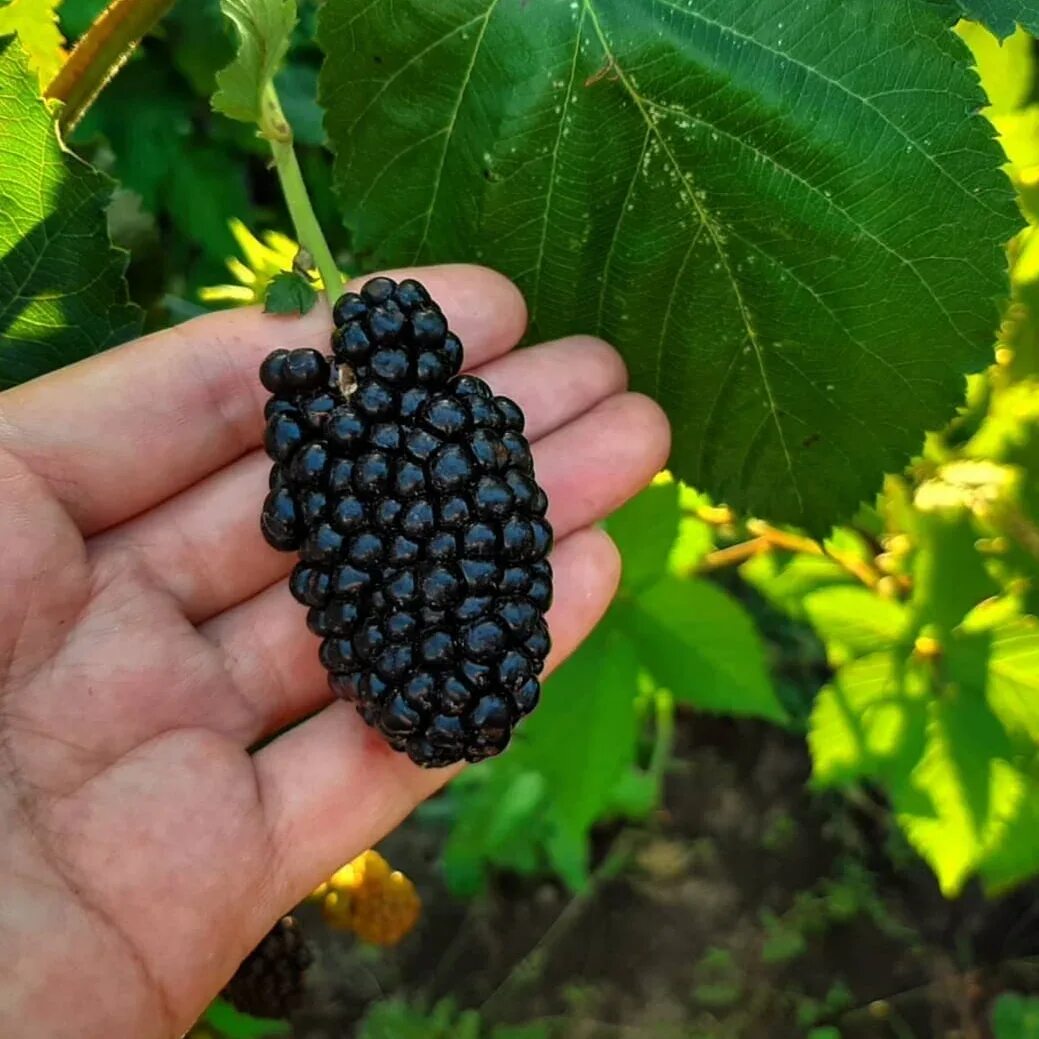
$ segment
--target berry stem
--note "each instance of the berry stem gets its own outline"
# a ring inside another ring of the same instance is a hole
[[[271,146],[275,167],[300,246],[311,255],[322,279],[330,307],[341,294],[343,284],[340,272],[322,231],[311,202],[294,149],[292,129],[285,116],[273,84],[268,84],[265,90],[262,120],[260,130]]]

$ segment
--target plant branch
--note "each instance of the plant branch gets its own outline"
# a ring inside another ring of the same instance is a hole
[[[767,551],[772,547],[764,537],[757,537],[708,553],[693,569],[693,573],[706,573],[742,564],[760,553]]]
[[[300,246],[310,254],[321,276],[329,305],[333,304],[342,291],[342,278],[312,206],[295,152],[291,127],[285,117],[273,84],[268,84],[264,94],[264,100],[261,133],[268,141],[272,150],[275,167]]]
[[[813,539],[776,528],[760,520],[749,520],[746,525],[753,538],[709,553],[703,558],[695,569],[696,573],[704,573],[740,564],[759,554],[776,549],[831,559],[868,587],[874,588],[881,577],[870,564],[850,554],[828,548]]]
[[[63,103],[58,118],[59,125],[66,134],[77,124],[100,92],[128,59],[140,40],[172,6],[173,0],[113,0],[78,42],[53,80],[45,90],[45,97]]]

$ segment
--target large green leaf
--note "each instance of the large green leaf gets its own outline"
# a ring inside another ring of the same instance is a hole
[[[1039,4],[1034,0],[955,0],[955,4],[964,16],[984,24],[1001,38],[1005,38],[1014,32],[1015,25],[1019,24],[1034,33],[1039,32]]]
[[[616,609],[621,623],[639,649],[639,660],[661,685],[671,690],[676,699],[704,710],[781,721],[787,719],[769,678],[761,641],[748,614],[740,605],[715,586],[702,580],[682,580],[669,574],[632,600],[621,602]]]
[[[877,489],[882,471],[897,470],[920,444],[923,429],[941,427],[962,395],[962,375],[988,361],[997,296],[1006,293],[1003,244],[1020,223],[998,149],[978,110],[984,103],[962,42],[949,31],[947,12],[925,0],[816,0],[792,5],[786,0],[377,0],[327,0],[318,37],[327,55],[320,83],[330,139],[337,152],[336,181],[358,252],[373,263],[472,259],[494,264],[518,280],[530,303],[536,335],[594,331],[619,343],[637,386],[663,402],[676,429],[674,463],[679,476],[733,505],[821,529]]]
[[[37,95],[36,77],[29,71],[24,53],[11,36],[0,41],[0,215],[0,388],[10,386],[127,339],[137,332],[142,318],[138,309],[129,303],[124,278],[126,255],[109,244],[105,213],[113,189],[110,180],[62,148],[51,115]]]

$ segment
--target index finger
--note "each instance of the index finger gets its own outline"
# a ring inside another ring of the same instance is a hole
[[[95,356],[0,395],[0,447],[6,448],[46,480],[86,536],[108,528],[168,498],[257,447],[263,435],[262,407],[267,394],[256,377],[260,361],[274,348],[311,347],[328,352],[331,321],[326,307],[317,307],[304,318],[273,317],[254,307],[208,315]],[[465,365],[475,365],[507,351],[523,336],[527,309],[517,289],[501,275],[482,267],[450,265],[391,274],[396,278],[415,277],[425,284],[466,348]]]

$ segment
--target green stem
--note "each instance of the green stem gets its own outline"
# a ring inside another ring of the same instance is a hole
[[[63,103],[58,118],[61,129],[66,133],[75,126],[100,92],[127,60],[142,37],[156,24],[172,5],[173,0],[113,0],[81,38],[45,92],[45,96]]]
[[[671,760],[675,729],[674,722],[674,702],[672,694],[665,690],[657,690],[654,695],[656,734],[649,765],[649,770],[657,789],[658,801],[663,795],[666,772]]]
[[[582,912],[594,899],[603,885],[620,874],[631,858],[634,842],[633,832],[625,829],[614,840],[604,860],[596,869],[583,890],[575,894],[531,949],[511,968],[506,976],[480,1005],[478,1010],[481,1015],[520,979],[529,978],[534,974],[537,964],[545,958],[550,948],[577,920]]]
[[[294,149],[292,130],[283,112],[274,85],[269,83],[265,91],[261,133],[270,143],[279,180],[300,246],[310,254],[321,276],[330,306],[340,296],[343,287],[340,272],[322,231],[311,202]]]

